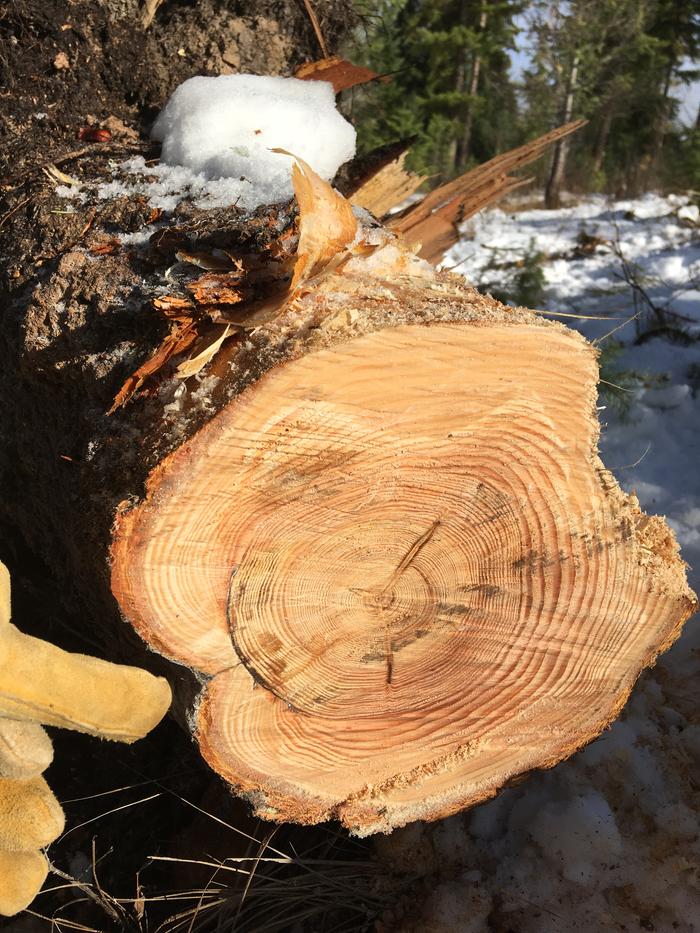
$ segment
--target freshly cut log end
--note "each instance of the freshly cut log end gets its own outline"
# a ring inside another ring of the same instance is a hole
[[[463,290],[426,287],[423,320],[392,319],[299,348],[267,369],[152,473],[145,501],[118,516],[113,545],[113,589],[126,615],[148,641],[167,656],[209,676],[196,718],[197,736],[205,759],[269,819],[312,823],[336,817],[359,835],[444,816],[494,795],[510,779],[534,768],[551,766],[593,738],[617,715],[640,671],[674,640],[695,605],[672,534],[661,519],[645,517],[597,458],[596,353],[579,335],[525,313],[508,313],[492,302],[476,315]]]

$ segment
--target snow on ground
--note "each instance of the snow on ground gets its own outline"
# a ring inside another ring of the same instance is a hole
[[[700,931],[700,622],[690,621],[680,641],[639,681],[621,718],[593,744],[551,771],[536,774],[486,804],[432,826],[418,825],[394,834],[384,845],[398,859],[418,862],[429,848],[446,879],[423,904],[421,921],[406,928],[437,933],[478,933],[489,930],[546,933],[655,930],[663,933]],[[519,259],[532,248],[545,254],[544,309],[620,320],[560,319],[592,338],[600,338],[635,313],[632,291],[620,277],[621,260],[608,245],[618,243],[653,303],[684,316],[671,319],[687,336],[662,335],[635,342],[654,322],[645,314],[612,335],[625,343],[614,366],[649,373],[649,379],[629,394],[629,411],[602,410],[601,456],[627,491],[635,490],[645,511],[667,514],[679,538],[695,590],[700,590],[700,230],[692,224],[696,214],[684,198],[649,195],[636,200],[609,202],[597,196],[558,211],[486,212],[470,223],[464,238],[443,261],[486,290],[502,287],[509,270],[492,266]],[[589,254],[570,259],[583,233],[600,238]]]

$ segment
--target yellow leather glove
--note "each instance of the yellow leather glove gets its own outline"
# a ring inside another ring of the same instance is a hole
[[[41,774],[52,760],[52,744],[42,725],[61,726],[109,739],[130,743],[148,733],[163,717],[172,701],[168,682],[137,668],[103,661],[87,656],[68,653],[45,641],[24,635],[10,623],[10,576],[5,566],[0,562],[0,915],[10,916],[26,908],[39,891],[47,875],[48,863],[40,850],[63,832],[64,813]]]

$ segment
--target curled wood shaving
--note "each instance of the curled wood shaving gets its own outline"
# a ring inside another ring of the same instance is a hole
[[[319,177],[304,160],[283,149],[275,149],[271,151],[291,156],[295,161],[292,171],[292,182],[300,213],[297,255],[290,289],[292,293],[305,281],[319,272],[340,252],[350,246],[358,233],[358,222],[352,211],[352,205],[327,182]]]
[[[181,379],[185,379],[195,375],[211,361],[218,352],[225,341],[231,333],[231,325],[227,324],[223,328],[219,336],[199,353],[179,365],[175,372],[175,376]]]
[[[356,65],[337,56],[334,56],[303,64],[297,71],[295,77],[302,80],[319,80],[331,83],[336,94],[344,90],[382,78],[385,81],[390,80],[367,68]]]

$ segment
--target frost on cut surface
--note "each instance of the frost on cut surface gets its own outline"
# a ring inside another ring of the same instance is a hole
[[[342,164],[353,156],[355,151],[355,129],[337,112],[332,85],[324,81],[303,81],[298,79],[247,75],[227,75],[215,77],[193,77],[176,89],[157,119],[152,132],[153,137],[163,144],[161,160],[165,165],[186,168],[206,182],[220,182],[214,185],[219,198],[224,187],[230,202],[247,209],[288,199],[292,196],[291,159],[270,149],[283,148],[305,160],[324,179],[330,180]]]

